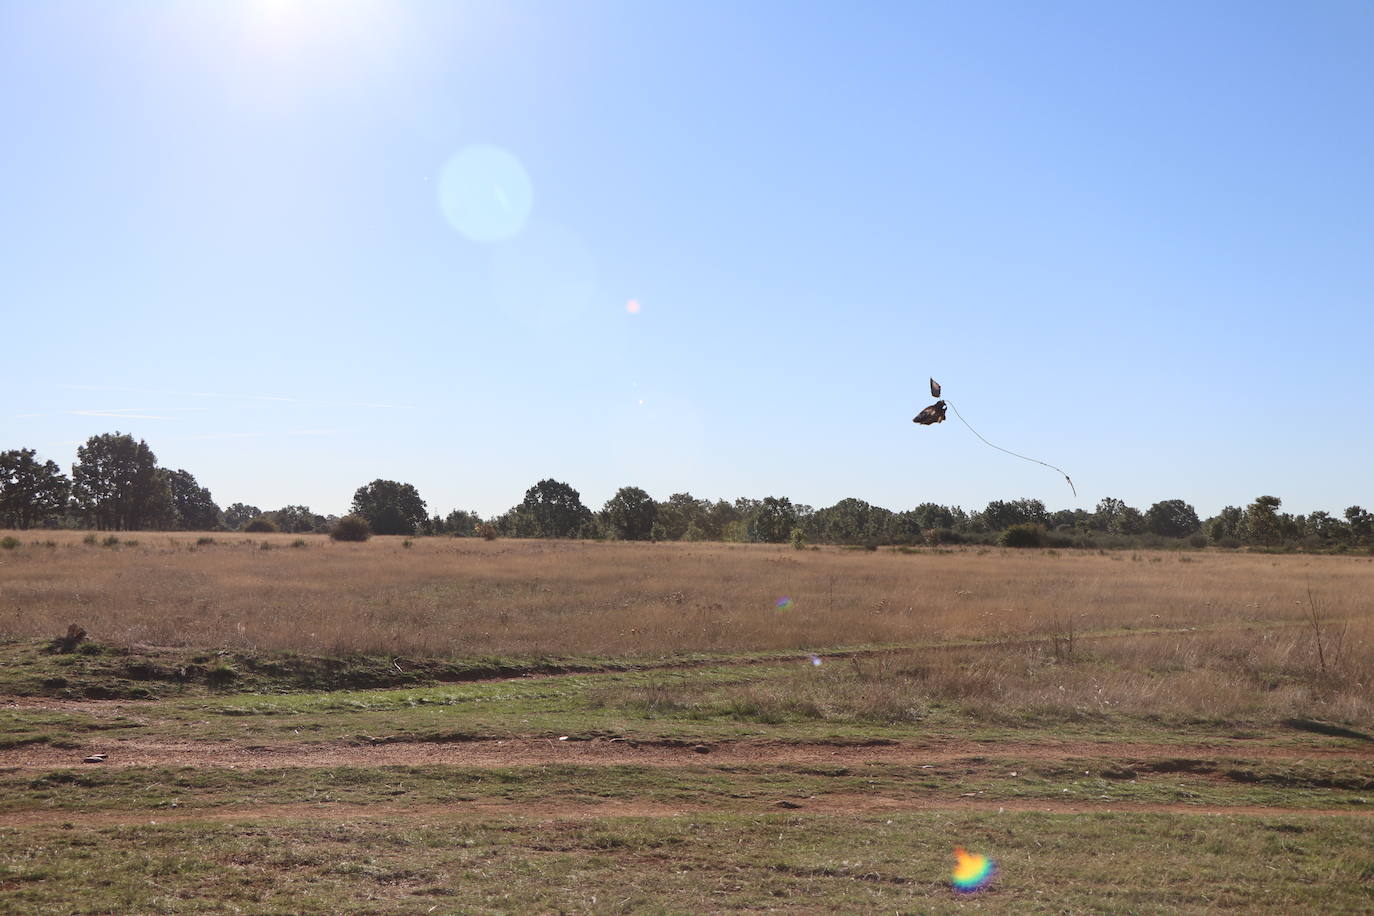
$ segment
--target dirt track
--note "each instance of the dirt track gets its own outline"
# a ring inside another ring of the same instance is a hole
[[[1034,800],[995,801],[965,798],[897,798],[837,794],[787,801],[732,800],[729,805],[627,801],[462,802],[442,805],[351,805],[335,803],[219,807],[189,812],[36,810],[0,814],[0,828],[76,824],[82,827],[274,820],[420,822],[503,816],[528,820],[584,820],[615,817],[672,817],[726,813],[813,815],[873,815],[939,811],[1066,814],[1174,814],[1246,817],[1374,817],[1374,810],[1343,808],[1321,809],[1243,805],[1227,806],[1123,802],[1087,803],[1080,801]]]
[[[942,742],[925,745],[899,744],[852,745],[754,740],[690,744],[605,740],[584,741],[537,738],[516,738],[449,742],[384,742],[368,745],[338,743],[237,746],[218,743],[129,739],[94,742],[74,750],[34,744],[0,751],[0,767],[31,769],[82,766],[82,758],[95,752],[109,755],[101,767],[160,766],[206,766],[246,769],[301,767],[450,765],[455,766],[516,766],[560,763],[609,766],[630,765],[672,767],[732,764],[808,764],[855,765],[867,763],[934,765],[980,758],[1018,760],[1112,759],[1116,761],[1174,759],[1213,761],[1244,759],[1297,761],[1321,759],[1367,761],[1374,769],[1374,747],[1305,747],[1275,746],[1247,740],[1219,740],[1213,743],[1140,743],[1084,742],[1028,743]]]

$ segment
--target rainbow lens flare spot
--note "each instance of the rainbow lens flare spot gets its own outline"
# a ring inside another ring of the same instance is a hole
[[[790,609],[793,605],[793,600],[789,597],[785,596],[777,599],[775,603],[777,608],[783,610]]]
[[[953,874],[952,881],[955,890],[964,893],[970,893],[981,889],[987,885],[995,873],[995,863],[984,855],[969,854],[963,847],[955,847],[956,864]]]

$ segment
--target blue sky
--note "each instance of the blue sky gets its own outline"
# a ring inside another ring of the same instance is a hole
[[[238,3],[0,1],[0,301],[5,371],[0,448],[30,447],[68,467],[85,437],[118,429],[146,439],[166,467],[190,469],[219,501],[344,512],[355,488],[379,476],[414,483],[434,511],[501,512],[544,476],[568,481],[596,508],[624,484],[709,498],[778,495],[820,507],[851,495],[898,510],[928,501],[979,508],[992,499],[1039,498],[1052,508],[1184,498],[1204,515],[1272,493],[1294,512],[1371,504],[1374,302],[1373,6],[1367,3],[504,3],[248,0]],[[1058,474],[987,448],[959,423],[914,427],[929,375],[988,440],[1066,468],[1079,487],[1076,500]]]

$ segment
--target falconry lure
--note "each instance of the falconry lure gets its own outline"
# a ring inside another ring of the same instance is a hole
[[[930,395],[939,399],[933,404],[924,408],[913,418],[913,422],[922,425],[931,425],[945,421],[947,409],[954,409],[956,415],[972,433],[983,442],[993,448],[1018,458],[1045,466],[1057,471],[1064,476],[1076,498],[1076,489],[1070,476],[1060,468],[1044,461],[1019,454],[991,443],[975,430],[962,416],[954,405],[941,397],[941,385],[930,377]]]

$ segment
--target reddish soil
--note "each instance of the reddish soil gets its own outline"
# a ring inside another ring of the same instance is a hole
[[[963,797],[897,798],[835,794],[788,801],[731,800],[728,804],[707,805],[637,801],[543,801],[535,803],[468,802],[418,805],[351,805],[335,803],[235,806],[183,812],[38,810],[0,814],[0,828],[71,824],[83,826],[274,820],[355,821],[407,822],[501,816],[533,820],[578,820],[617,817],[674,817],[709,814],[714,812],[777,813],[784,811],[794,816],[899,814],[925,811],[1034,812],[1053,814],[1134,813],[1245,817],[1296,817],[1329,816],[1374,817],[1374,810],[1292,808],[1245,805],[1215,806],[1181,804],[1039,800],[990,801]]]
[[[110,738],[70,750],[35,744],[0,751],[0,767],[32,769],[79,766],[87,754],[107,753],[107,762],[86,766],[204,766],[251,769],[297,767],[450,765],[459,766],[514,766],[547,764],[681,766],[736,764],[805,764],[860,765],[866,763],[930,765],[977,762],[973,759],[1030,760],[1110,759],[1123,765],[1138,760],[1181,759],[1210,761],[1245,760],[1347,760],[1374,763],[1374,745],[1334,747],[1274,746],[1247,740],[1219,740],[1213,744],[1167,743],[1058,742],[1049,744],[956,742],[864,746],[749,740],[682,745],[624,740],[562,741],[543,738],[492,739],[455,742],[385,742],[363,746],[343,743],[258,745],[247,746],[208,742]]]

